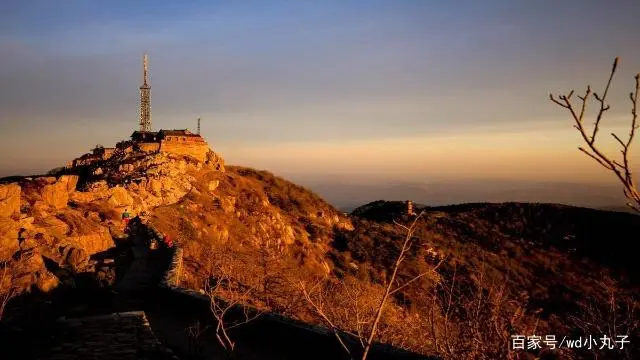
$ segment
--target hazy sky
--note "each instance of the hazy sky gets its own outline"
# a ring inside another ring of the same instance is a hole
[[[621,56],[620,69],[611,92],[612,106],[604,125],[624,134],[630,108],[627,93],[632,90],[634,74],[640,71],[640,1],[539,0],[517,1],[187,1],[3,1],[0,9],[0,176],[44,171],[82,154],[98,143],[108,146],[128,136],[137,126],[142,52],[149,51],[153,128],[195,128],[197,115],[202,117],[202,131],[214,150],[221,152],[228,163],[248,165],[304,181],[401,181],[418,182],[485,179],[614,183],[607,174],[575,149],[581,143],[566,112],[548,101],[548,94],[592,84],[597,90],[603,87],[614,56]]]

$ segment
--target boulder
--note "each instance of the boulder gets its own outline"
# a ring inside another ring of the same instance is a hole
[[[38,274],[36,282],[36,286],[42,293],[47,293],[58,287],[60,283],[59,279],[52,273],[48,271],[43,271]]]
[[[162,183],[160,180],[156,179],[150,179],[147,185],[149,191],[154,194],[156,195],[160,194],[160,192],[162,189]]]
[[[219,199],[222,210],[226,213],[228,213],[235,212],[236,200],[236,198],[232,196],[225,196]]]
[[[25,239],[19,244],[20,250],[26,251],[35,249],[36,248],[39,246],[38,242],[34,239],[30,237]]]
[[[70,230],[70,226],[62,220],[54,216],[48,216],[43,218],[41,223],[35,225],[38,230],[58,238],[61,238],[68,234]]]
[[[41,177],[37,178],[37,181],[43,184],[52,184],[56,183],[56,177],[52,177],[50,176],[48,177]]]
[[[21,187],[13,182],[12,184],[0,185],[0,217],[9,217],[16,213],[20,213]]]
[[[42,201],[47,205],[56,209],[61,209],[67,206],[68,201],[70,192],[67,187],[70,185],[66,182],[58,182],[46,185],[42,187],[41,193]]]
[[[89,257],[86,252],[82,249],[78,248],[71,248],[68,252],[65,261],[65,265],[70,266],[74,272],[79,272],[88,266]]]
[[[209,150],[206,154],[205,158],[205,162],[209,167],[222,172],[225,172],[224,163],[224,162],[223,158],[213,151]]]
[[[208,183],[208,189],[209,191],[213,191],[216,190],[219,185],[219,180],[213,180]]]
[[[0,218],[0,261],[4,261],[10,258],[15,252],[19,250],[18,234],[20,229],[19,223],[8,218]]]
[[[32,249],[34,250],[21,251],[18,259],[11,262],[10,265],[14,272],[14,286],[21,291],[30,289],[32,285],[36,284],[38,279],[38,274],[46,271],[45,265],[42,256],[37,249]]]
[[[115,207],[125,207],[133,205],[133,198],[129,194],[123,186],[117,186],[110,189],[110,196],[107,202],[110,206]]]
[[[90,255],[107,250],[115,245],[108,227],[102,226],[97,226],[91,228],[80,234],[73,234],[67,238],[67,240],[76,244],[80,248]]]
[[[65,186],[66,190],[69,194],[73,193],[76,190],[79,178],[77,175],[63,175],[58,179],[58,183],[62,184]]]
[[[96,192],[75,192],[70,196],[70,200],[77,203],[88,203],[93,201],[99,198],[99,194]]]
[[[25,216],[18,220],[19,227],[25,229],[29,230],[34,228],[33,225],[34,219],[35,221],[34,217],[29,217]]]
[[[292,227],[287,225],[283,228],[283,232],[284,236],[282,238],[283,242],[288,245],[294,244],[295,240],[295,233]]]

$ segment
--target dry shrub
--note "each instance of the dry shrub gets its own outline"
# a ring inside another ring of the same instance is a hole
[[[3,314],[6,307],[8,303],[13,297],[17,295],[17,291],[14,279],[15,277],[14,271],[11,267],[8,261],[3,264],[0,264],[0,320],[2,320]]]
[[[309,297],[308,302],[313,308],[309,311],[320,314],[326,324],[339,330],[339,336],[350,335],[359,340],[363,348],[372,326],[385,291],[384,287],[360,281],[356,278],[349,276],[342,280],[322,280],[306,290]],[[376,330],[375,341],[392,345],[407,350],[425,353],[433,350],[425,336],[428,330],[428,324],[425,317],[410,312],[392,300],[388,300],[382,311],[380,321]]]
[[[536,314],[527,312],[527,294],[508,294],[508,278],[490,282],[482,272],[477,272],[475,284],[460,285],[455,270],[450,279],[444,280],[434,290],[431,300],[432,305],[429,309],[429,334],[437,353],[447,359],[517,359],[518,354],[510,350],[511,336],[536,334],[539,329]]]
[[[215,319],[215,334],[219,343],[228,355],[232,354],[236,344],[229,331],[251,321],[259,316],[260,312],[248,306],[254,295],[257,285],[252,276],[244,274],[245,265],[244,261],[228,251],[208,252],[208,260],[205,264],[205,270],[207,277],[203,284],[205,293],[209,298],[211,313]],[[238,316],[238,312],[242,312],[242,316]]]
[[[593,349],[589,355],[601,358],[637,359],[640,355],[636,345],[640,339],[640,302],[631,294],[619,290],[614,286],[599,281],[599,289],[605,296],[604,300],[594,297],[589,297],[580,301],[578,311],[569,317],[572,327],[579,330],[581,335],[590,334],[600,338],[605,335],[614,341],[620,340],[619,336],[627,336],[626,341],[631,341],[622,349]]]

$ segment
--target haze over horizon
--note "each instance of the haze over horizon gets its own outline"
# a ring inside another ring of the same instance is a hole
[[[590,83],[599,92],[604,86],[614,56],[622,58],[609,98],[612,106],[603,123],[603,146],[612,154],[618,154],[608,134],[613,131],[625,136],[631,116],[628,95],[640,66],[638,1],[624,0],[612,4],[601,1],[459,1],[445,2],[351,1],[189,2],[113,1],[109,2],[71,1],[62,2],[38,1],[5,1],[0,19],[0,176],[42,173],[84,153],[97,144],[112,145],[137,129],[142,52],[149,52],[153,128],[195,128],[197,116],[202,116],[202,133],[215,151],[220,152],[228,163],[264,169],[306,185],[340,206],[364,199],[413,197],[415,201],[446,202],[522,200],[600,205],[621,204],[621,190],[614,177],[576,149],[582,143],[567,112],[548,101],[549,92],[581,91]]]

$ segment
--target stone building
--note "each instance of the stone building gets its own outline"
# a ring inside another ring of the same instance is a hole
[[[148,132],[136,131],[131,134],[131,143],[126,145],[131,145],[135,151],[139,151],[151,153],[156,152],[163,152],[172,153],[180,155],[187,155],[195,158],[200,161],[204,161],[209,150],[208,144],[201,136],[185,129],[179,130],[161,130],[157,132]]]
[[[407,215],[410,216],[416,216],[416,214],[414,209],[414,205],[412,201],[410,200],[408,200],[404,203],[406,203],[406,207]]]
[[[146,142],[156,142],[157,138],[158,132],[144,131],[134,131],[131,135],[131,136],[132,141],[139,142],[137,143]]]
[[[161,130],[157,132],[148,132],[136,131],[131,134],[131,140],[123,141],[118,142],[114,148],[107,148],[100,146],[96,146],[92,151],[81,156],[66,164],[67,168],[90,165],[94,162],[110,159],[116,151],[122,154],[126,154],[134,152],[153,153],[163,152],[189,156],[194,158],[199,161],[204,162],[209,151],[209,145],[201,136],[186,129],[179,130]]]

